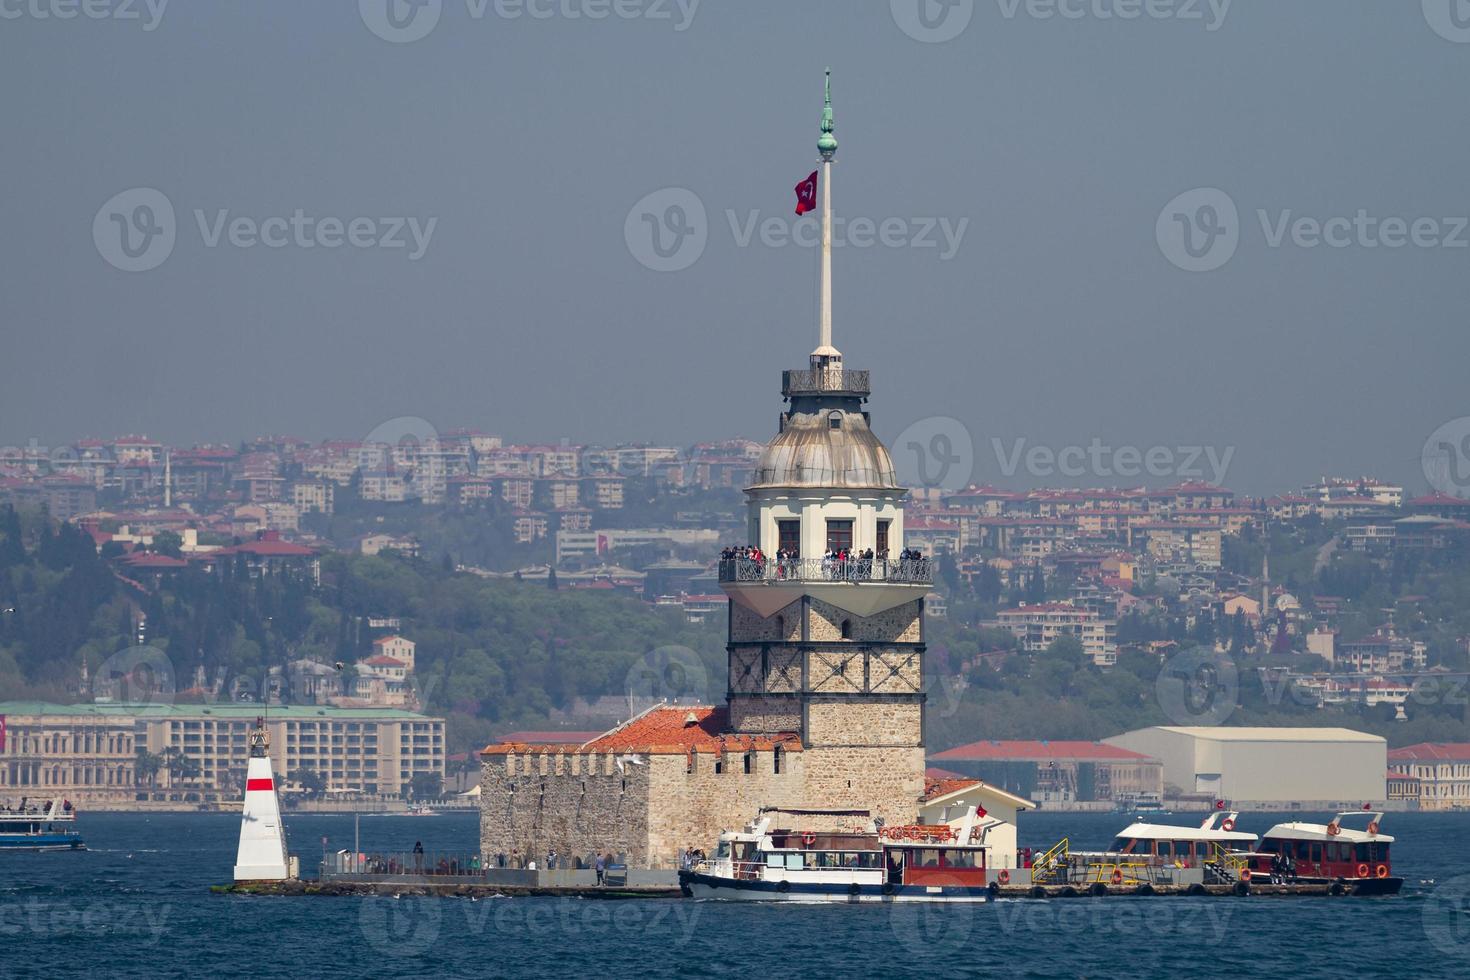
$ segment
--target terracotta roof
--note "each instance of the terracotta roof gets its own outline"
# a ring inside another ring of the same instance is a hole
[[[1081,741],[982,740],[941,752],[931,757],[936,760],[971,761],[986,760],[1016,760],[1047,761],[1065,759],[1105,760],[1127,761],[1149,759],[1149,756],[1099,742]]]
[[[934,779],[926,777],[924,791],[920,801],[925,801],[975,786],[982,785],[980,780],[969,778],[956,778]]]
[[[769,750],[778,745],[790,751],[801,751],[801,741],[796,733],[748,734],[729,732],[728,710],[722,707],[669,705],[654,707],[619,726],[581,745],[576,751],[602,753],[685,754],[691,752],[716,753],[722,751]],[[484,753],[567,751],[566,743],[550,745],[503,741],[486,747]]]
[[[393,657],[384,655],[378,655],[363,661],[366,665],[373,666],[398,667],[407,667],[405,662]]]
[[[1470,743],[1419,743],[1388,751],[1388,758],[1392,761],[1470,761]]]

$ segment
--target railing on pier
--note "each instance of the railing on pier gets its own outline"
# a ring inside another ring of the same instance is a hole
[[[1032,881],[1039,883],[1046,883],[1052,878],[1057,876],[1068,868],[1070,861],[1070,851],[1069,838],[1064,838],[1034,861],[1032,867]]]
[[[340,851],[325,855],[321,864],[321,878],[371,879],[381,877],[421,876],[442,879],[483,879],[486,869],[478,855],[432,851],[400,853],[358,853]]]
[[[843,561],[828,559],[761,559],[736,558],[720,560],[719,565],[719,581],[737,583],[830,582],[881,582],[931,585],[934,579],[934,562],[930,559],[850,559]]]

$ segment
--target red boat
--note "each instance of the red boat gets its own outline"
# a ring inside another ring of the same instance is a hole
[[[1390,851],[1394,838],[1380,832],[1383,813],[1371,811],[1341,812],[1326,825],[1296,822],[1278,824],[1267,831],[1251,860],[1251,877],[1267,882],[1273,879],[1304,883],[1327,883],[1356,895],[1391,895],[1400,892],[1404,879],[1393,876]],[[1290,858],[1291,866],[1287,871],[1281,868],[1281,858]],[[1344,825],[1347,820],[1366,823],[1361,828]],[[1278,859],[1273,869],[1273,858]]]

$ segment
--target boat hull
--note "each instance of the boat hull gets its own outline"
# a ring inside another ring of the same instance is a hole
[[[686,871],[680,873],[681,888],[686,896],[706,900],[754,901],[807,903],[980,903],[990,899],[991,893],[988,887],[872,884],[776,881],[725,878],[698,872]]]
[[[10,835],[0,836],[0,851],[42,851],[65,850],[85,850],[85,844],[79,836],[64,834],[38,834],[34,835]]]

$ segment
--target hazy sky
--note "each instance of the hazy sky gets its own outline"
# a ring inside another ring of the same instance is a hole
[[[67,0],[0,0],[0,169],[6,185],[0,204],[0,444],[44,444],[137,431],[178,443],[229,441],[264,432],[360,438],[399,415],[531,440],[687,442],[775,431],[781,368],[800,367],[815,342],[815,249],[789,241],[795,184],[814,167],[823,65],[833,66],[838,149],[834,214],[858,221],[835,258],[835,340],[851,366],[874,370],[873,413],[881,436],[950,434],[956,419],[974,448],[972,479],[1004,483],[1159,484],[1166,478],[1113,476],[1117,456],[1093,452],[1073,479],[1037,472],[1023,454],[1035,447],[1211,447],[1237,490],[1282,489],[1330,472],[1373,472],[1421,487],[1420,447],[1439,425],[1468,414],[1470,149],[1464,107],[1470,83],[1470,3],[1224,0],[922,0],[831,0],[456,0],[356,2],[93,0],[73,18]],[[652,248],[649,221],[662,225],[664,258]],[[1301,217],[1330,224],[1325,243]]]

